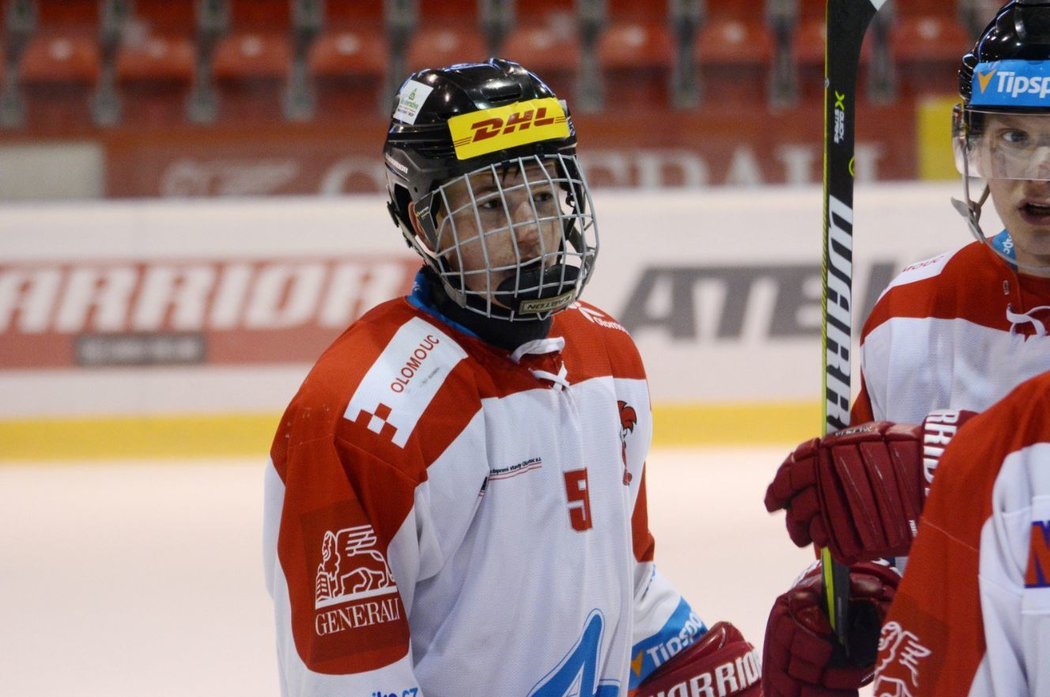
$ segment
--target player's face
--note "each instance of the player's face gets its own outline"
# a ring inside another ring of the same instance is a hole
[[[534,163],[523,167],[486,169],[457,180],[444,187],[449,212],[439,219],[437,252],[443,255],[454,270],[461,272],[468,290],[489,294],[505,280],[514,276],[520,267],[532,263],[548,267],[556,263],[563,229],[559,217],[564,205],[564,193],[551,179],[556,178],[555,165]]]
[[[996,114],[988,116],[983,136],[980,155],[989,175],[987,181],[996,210],[1014,242],[1018,262],[1026,266],[1045,268],[1050,276],[1050,117],[1041,115]]]

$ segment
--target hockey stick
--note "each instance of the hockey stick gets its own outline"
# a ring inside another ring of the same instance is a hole
[[[826,32],[823,161],[823,198],[822,337],[824,404],[824,433],[848,427],[851,394],[852,286],[853,182],[855,138],[856,87],[862,41],[868,24],[886,0],[826,0]],[[833,560],[827,548],[821,550],[825,596],[830,622],[843,648],[847,648],[847,615],[849,592],[849,567]]]

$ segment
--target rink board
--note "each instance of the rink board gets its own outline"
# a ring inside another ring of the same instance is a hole
[[[128,456],[242,455],[266,451],[276,420],[320,351],[349,323],[378,301],[407,292],[418,263],[393,226],[379,197],[108,202],[10,205],[0,211],[0,419],[0,459]],[[650,193],[602,190],[597,201],[601,248],[596,272],[583,297],[620,321],[636,338],[649,372],[658,444],[790,442],[819,429],[820,369],[820,191],[817,187]],[[885,285],[904,265],[968,242],[966,226],[950,206],[955,184],[870,185],[857,191],[853,300],[857,324]]]

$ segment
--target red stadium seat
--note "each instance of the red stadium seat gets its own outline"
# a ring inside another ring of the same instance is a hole
[[[548,73],[575,72],[579,62],[579,46],[574,31],[567,31],[545,24],[534,24],[519,27],[508,36],[503,47],[503,57],[520,63],[542,76]]]
[[[221,40],[216,48],[214,59],[215,75],[218,80],[248,80],[258,78],[285,78],[289,71],[291,52],[288,35],[284,33],[245,31],[235,31]]]
[[[669,81],[673,62],[673,48],[667,27],[664,23],[646,22],[625,19],[614,21],[604,30],[598,41],[598,56],[603,78],[605,99],[604,109],[621,112],[629,110],[651,112],[655,107],[660,108],[668,104]]]
[[[695,46],[695,58],[699,72],[704,105],[711,106],[728,103],[753,105],[766,103],[768,88],[768,79],[773,53],[772,39],[760,13],[752,19],[747,21],[736,17],[713,16],[701,28]]]
[[[55,32],[41,32],[32,38],[26,48],[20,68],[20,78],[25,83],[70,83],[93,84],[98,77],[99,69],[99,50],[95,35],[91,33],[62,34]]]
[[[599,59],[604,69],[609,70],[643,68],[668,70],[673,60],[673,49],[666,25],[662,23],[626,21],[613,22],[603,33],[599,41]]]
[[[930,14],[914,15],[897,16],[890,34],[891,49],[896,63],[899,82],[908,95],[935,94],[954,94],[957,86],[957,73],[962,57],[973,45],[967,29],[956,17]]]
[[[972,47],[973,42],[964,26],[953,16],[927,14],[898,16],[891,33],[891,43],[895,57],[901,61],[910,62],[943,61],[958,63],[964,53]]]
[[[314,44],[310,58],[311,71],[318,77],[361,76],[382,77],[386,65],[387,43],[384,35],[373,32],[350,29],[322,32]]]
[[[459,25],[434,25],[423,23],[410,41],[407,58],[407,66],[410,72],[429,67],[446,66],[454,63],[480,61],[485,59],[487,51],[483,38],[472,18]]]
[[[139,41],[123,43],[117,58],[117,71],[118,79],[124,81],[148,81],[188,83],[192,80],[195,60],[195,46],[188,36],[172,35],[149,35]]]
[[[702,64],[738,66],[744,67],[768,65],[772,55],[772,39],[761,17],[751,21],[744,21],[733,18],[714,17],[701,28],[696,46],[696,56]]]

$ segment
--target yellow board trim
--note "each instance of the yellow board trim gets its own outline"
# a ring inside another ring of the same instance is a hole
[[[32,461],[150,459],[202,459],[222,457],[257,457],[261,462],[266,458],[280,415],[275,414],[239,414],[45,419],[0,421],[0,463]],[[664,405],[654,408],[654,447],[719,445],[792,445],[818,433],[820,422],[820,405],[816,402],[797,403],[755,404]]]
[[[156,416],[0,421],[0,462],[43,460],[183,459],[254,455],[265,460],[281,414],[224,414],[215,415]]]
[[[808,402],[668,405],[653,406],[654,430],[653,445],[658,447],[710,445],[793,445],[819,434],[822,410],[819,401]]]
[[[521,102],[456,116],[449,119],[448,123],[457,158],[463,160],[530,143],[547,140],[568,138],[569,129],[564,110],[558,100],[553,98],[543,98]]]
[[[925,180],[949,181],[958,179],[960,175],[956,169],[952,147],[952,110],[959,100],[958,96],[924,97],[916,106],[917,132],[916,142],[919,179]]]

